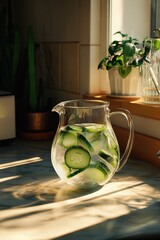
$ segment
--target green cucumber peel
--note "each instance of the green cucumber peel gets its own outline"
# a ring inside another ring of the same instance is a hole
[[[93,147],[92,146],[88,140],[81,134],[78,134],[78,145],[82,146],[84,148],[88,151],[90,152],[91,150],[91,152],[94,151]]]
[[[118,162],[115,157],[115,155],[113,155],[109,152],[106,150],[101,150],[98,155],[103,159],[105,160],[114,167],[117,167],[118,163]]]
[[[61,133],[60,142],[64,147],[69,148],[73,146],[76,146],[77,144],[77,136],[74,132],[62,131]]]
[[[81,132],[83,131],[83,128],[81,126],[75,125],[68,125],[67,129],[72,131]]]
[[[101,124],[96,125],[92,124],[94,125],[87,126],[83,128],[87,131],[85,132],[97,133],[102,131],[103,129],[104,131],[105,125]]]
[[[74,146],[70,147],[70,148],[66,150],[65,155],[65,162],[68,167],[75,169],[83,169],[88,167],[89,166],[91,157],[89,152],[87,150],[80,146]]]
[[[99,164],[93,164],[91,165],[86,170],[86,174],[88,178],[95,181],[100,184],[105,181],[106,181],[106,180],[108,176],[108,174],[103,167]]]
[[[71,178],[84,171],[86,168],[82,169],[79,169],[67,175],[67,178]]]

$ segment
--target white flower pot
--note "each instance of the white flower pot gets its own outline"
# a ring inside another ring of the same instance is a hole
[[[110,85],[111,95],[115,95],[132,96],[136,96],[137,94],[137,88],[138,84],[141,80],[140,68],[137,68],[133,67],[132,70],[127,77],[123,78],[120,75],[117,67],[115,67],[108,71],[109,77],[109,81]]]

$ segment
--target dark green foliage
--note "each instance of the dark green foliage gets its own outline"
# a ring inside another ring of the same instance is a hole
[[[7,8],[5,5],[0,11],[0,89],[11,92],[11,93],[15,93],[16,89],[16,79],[18,78],[19,74],[20,65],[21,51],[21,38],[18,26],[14,25],[11,25],[9,29],[8,24],[8,15]]]
[[[122,39],[120,41],[116,40],[115,40],[109,45],[108,49],[109,55],[101,60],[98,66],[98,69],[104,69],[109,70],[113,68],[114,67],[118,67],[119,74],[124,78],[131,72],[133,66],[134,67],[140,67],[143,63],[145,61],[149,62],[149,61],[147,57],[150,51],[150,49],[149,44],[144,47],[143,44],[141,46],[140,44],[136,38],[133,38],[119,31],[114,34],[120,34]]]
[[[27,50],[28,54],[28,79],[29,87],[28,85],[29,97],[28,95],[29,101],[29,105],[32,111],[35,111],[37,108],[37,94],[38,88],[37,90],[36,73],[36,64],[35,59],[36,61],[35,54],[35,44],[33,34],[32,28],[30,26],[28,29],[28,46]]]
[[[19,29],[17,25],[9,22],[10,17],[9,12],[10,7],[4,6],[0,11],[0,89],[6,91],[10,92],[15,95],[18,112],[19,111],[39,112],[46,111],[51,111],[52,105],[51,98],[45,101],[44,96],[44,81],[43,76],[37,77],[37,67],[42,68],[37,60],[37,54],[39,50],[39,44],[35,43],[33,30],[31,26],[28,27],[27,38],[27,45],[22,47],[21,36]],[[45,59],[43,63],[45,65]]]

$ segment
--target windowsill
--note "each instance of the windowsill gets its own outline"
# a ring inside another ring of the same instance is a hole
[[[110,108],[125,108],[129,110],[132,114],[139,116],[157,120],[160,120],[160,104],[151,104],[145,103],[140,99],[136,100],[129,98],[124,98],[126,99],[120,98],[116,98],[110,97],[106,95],[84,95],[83,97],[87,99],[93,99],[109,101],[110,103]]]
[[[111,103],[111,107],[120,107],[128,109],[131,113],[135,115],[152,119],[160,120],[160,104],[151,104],[145,103],[140,99],[135,101],[131,100],[131,101],[127,99],[126,100],[122,99],[114,99],[107,97],[109,98],[105,98]]]
[[[159,136],[160,132],[159,131],[160,111],[160,104],[150,104],[143,102],[140,98],[136,97],[119,97],[103,95],[85,95],[84,98],[91,99],[108,101],[110,104],[109,108],[111,109],[122,108],[127,109],[133,116],[135,127],[135,132],[146,135],[147,136],[157,138],[159,141]],[[121,119],[118,120],[118,122],[116,118],[116,123],[114,120],[112,123],[120,127],[125,127],[125,125]]]
[[[139,117],[143,117],[152,120],[160,120],[160,105],[158,104],[150,104],[144,103],[141,99],[135,100],[127,98],[124,99],[120,98],[115,98],[104,95],[86,95],[82,98],[89,99],[100,100],[109,101],[110,103],[110,109],[113,108],[125,108],[129,110],[132,114]],[[157,154],[160,149],[160,139],[155,137],[149,136],[146,134],[141,133],[135,130],[135,134],[132,152],[131,154],[135,157],[143,160],[160,167],[160,160],[157,155]],[[114,126],[114,130],[117,136],[121,151],[125,150],[128,137],[128,131],[122,127],[118,126]]]

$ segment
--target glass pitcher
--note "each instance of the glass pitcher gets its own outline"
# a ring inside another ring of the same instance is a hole
[[[60,178],[68,184],[77,186],[82,188],[86,188],[102,186],[108,182],[116,172],[120,170],[123,167],[127,160],[131,151],[133,143],[134,133],[133,121],[130,112],[125,109],[117,109],[110,111],[109,108],[109,102],[94,100],[86,100],[80,99],[78,100],[64,101],[55,106],[52,111],[59,113],[59,125],[52,144],[51,153],[51,160],[54,168]],[[110,122],[110,116],[115,115],[116,114],[121,114],[126,118],[129,130],[129,135],[126,149],[122,157],[120,159],[120,152],[118,142]]]
[[[150,49],[149,55],[150,63],[147,63],[143,64],[142,71],[142,100],[147,103],[156,104],[160,104],[160,29],[155,29],[155,35],[154,37],[145,39],[144,43],[147,47],[148,45]]]

